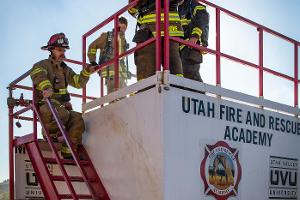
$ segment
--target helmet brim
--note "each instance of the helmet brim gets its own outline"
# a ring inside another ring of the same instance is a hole
[[[47,46],[43,46],[42,45],[41,50],[49,50],[56,47],[56,46],[52,46],[46,45]],[[71,49],[70,48],[69,46],[57,46],[58,47],[67,49]]]

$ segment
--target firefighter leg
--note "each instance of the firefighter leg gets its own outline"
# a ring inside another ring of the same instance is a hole
[[[59,134],[59,129],[57,125],[57,123],[54,118],[48,105],[47,104],[43,104],[39,109],[41,114],[41,117],[43,121],[45,126],[49,133],[51,137],[56,139],[58,132]],[[66,125],[67,121],[69,120],[70,114],[68,110],[63,106],[57,103],[53,103],[53,104],[56,109],[58,113],[59,118],[60,118],[64,125]],[[41,133],[45,134],[44,132]]]
[[[104,80],[106,81],[107,93],[108,94],[109,94],[115,91],[114,86],[114,81],[113,77],[108,77]]]
[[[127,86],[126,81],[127,79],[121,76],[119,78],[119,88],[123,88]]]
[[[114,79],[115,78],[111,77],[106,79],[107,93],[109,94],[113,92],[114,90],[115,92],[114,83]],[[122,88],[127,86],[126,84],[126,80],[120,76],[119,79],[119,88]]]
[[[201,78],[199,70],[200,70],[200,64],[202,61],[202,56],[199,52],[189,48],[185,47],[181,53],[181,57],[183,68],[183,73],[185,78],[191,79],[196,81],[203,82],[202,78]]]
[[[183,76],[182,62],[181,61],[179,50],[179,44],[177,42],[171,41],[170,42],[170,63],[169,69],[170,67],[170,73],[179,76]]]
[[[85,130],[85,126],[84,121],[82,117],[82,114],[78,112],[74,111],[70,111],[70,117],[68,123],[67,122],[66,128],[69,134],[70,139],[73,144],[77,145],[82,143],[82,135]]]
[[[137,79],[138,81],[149,77],[155,74],[155,44],[153,43],[135,52],[134,57],[135,63],[137,67]]]
[[[74,111],[70,111],[70,116],[69,120],[66,125],[66,129],[69,135],[70,141],[73,146],[74,144],[74,149],[77,150],[77,146],[82,143],[82,135],[85,130],[85,126],[84,121],[82,117],[81,113],[76,112]],[[69,149],[65,143],[62,146],[61,155],[66,159],[71,159],[72,157],[71,153]]]
[[[202,78],[201,78],[199,70],[200,70],[200,64],[192,64],[188,62],[185,62],[183,59],[183,73],[185,78],[191,79],[196,81],[203,82]]]

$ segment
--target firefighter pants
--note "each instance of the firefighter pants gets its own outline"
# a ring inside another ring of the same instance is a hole
[[[188,49],[191,51],[189,52],[193,51],[193,53],[189,53],[189,55],[182,53],[181,52],[181,57],[183,68],[183,74],[185,78],[191,79],[196,81],[203,82],[203,81],[200,75],[200,64],[202,61],[202,57],[201,53],[192,49]],[[191,57],[195,57],[196,58],[191,58]],[[185,48],[187,48],[186,46]]]
[[[105,82],[107,89],[107,94],[109,94],[115,91],[114,77],[107,77],[109,78],[105,78]],[[124,77],[120,76],[119,79],[119,89],[120,89],[127,86],[126,81],[126,79]]]
[[[156,72],[156,66],[155,43],[151,43],[153,44],[148,45],[141,49],[135,52],[134,56],[135,64],[137,67],[137,79],[138,81],[149,77],[155,74]],[[178,42],[170,41],[170,73],[176,75],[182,76],[183,72],[182,69],[182,65],[179,52],[179,46]],[[162,52],[161,54],[162,64],[164,59],[163,50],[164,52],[163,47],[164,45],[162,41]],[[162,40],[163,42],[163,37]]]
[[[51,104],[57,109],[58,115],[64,125],[67,132],[72,143],[72,144],[76,145],[81,144],[82,140],[82,135],[85,129],[85,125],[81,113],[74,111],[70,110],[72,111],[67,110],[64,106],[56,102]],[[56,137],[59,132],[59,129],[55,120],[48,105],[45,103],[45,104],[41,105],[39,109],[40,109],[41,117],[51,137]]]

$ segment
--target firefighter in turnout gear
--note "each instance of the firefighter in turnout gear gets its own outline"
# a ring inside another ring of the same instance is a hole
[[[42,60],[33,65],[30,75],[36,91],[35,98],[41,114],[41,117],[53,141],[57,141],[57,139],[61,133],[54,118],[48,105],[45,101],[45,99],[49,98],[53,106],[57,109],[58,115],[65,127],[68,133],[72,143],[75,147],[79,144],[81,144],[82,139],[82,135],[85,129],[84,121],[80,113],[73,111],[70,102],[70,96],[67,89],[68,85],[70,85],[76,88],[81,88],[85,86],[89,79],[89,77],[95,70],[95,66],[90,65],[81,71],[80,74],[76,74],[73,70],[64,63],[65,53],[66,49],[69,49],[69,45],[68,40],[63,33],[53,34],[50,39],[47,45],[40,48],[43,50],[47,50],[51,52],[48,59]],[[72,157],[71,153],[65,143],[63,143],[61,151],[62,156],[67,159],[71,159]]]
[[[96,54],[98,49],[100,49],[99,64],[100,65],[114,58],[114,30],[100,34],[100,36],[89,45],[88,52],[87,54],[90,62],[94,65],[97,65],[96,60]],[[119,41],[119,54],[123,53],[129,48],[129,44],[126,41],[125,36],[125,32],[127,28],[128,23],[126,18],[120,16],[119,21],[119,33],[118,37]],[[105,82],[107,87],[107,92],[108,94],[115,91],[114,78],[115,73],[114,72],[114,65],[107,67],[98,73],[104,78],[105,78]],[[131,78],[131,73],[129,72],[127,62],[125,63],[124,58],[121,58],[119,64],[119,88],[122,88],[126,86],[126,81]]]
[[[181,0],[180,4],[178,9],[184,31],[184,39],[196,44],[203,45],[201,46],[208,47],[209,18],[209,14],[207,11],[205,6],[199,3],[195,0]],[[201,78],[199,70],[200,70],[200,65],[203,61],[203,56],[204,52],[199,52],[198,50],[187,47],[184,45],[180,45],[180,51],[183,68],[183,73],[185,78],[187,78],[198,81],[203,82],[202,78]]]
[[[138,29],[132,41],[138,44],[144,42],[150,38],[156,36],[155,24],[156,20],[156,16],[155,12],[156,8],[155,4],[155,0],[139,0],[136,6],[132,7],[128,9],[129,14],[137,18],[137,27]],[[136,51],[134,55],[135,63],[137,67],[137,79],[139,80],[144,79],[155,74],[156,70],[155,45],[153,42],[152,44],[148,45],[140,50]],[[169,35],[176,37],[183,37],[184,35],[181,24],[179,15],[177,11],[179,0],[170,0],[169,7]],[[182,67],[179,51],[179,44],[173,41],[170,41],[170,73],[179,76],[183,76]],[[164,23],[163,8],[161,12],[161,35],[164,36]],[[161,0],[161,7],[164,8],[163,4],[164,0]],[[129,0],[129,3],[133,1],[135,0]],[[164,45],[162,41],[162,50]],[[163,52],[162,54],[162,62],[163,60]]]

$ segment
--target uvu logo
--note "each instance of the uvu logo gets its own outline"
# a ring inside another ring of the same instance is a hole
[[[297,183],[298,163],[298,159],[288,158],[284,157],[270,156],[270,177],[269,198],[272,199],[297,199]]]
[[[271,185],[275,185],[292,186],[297,186],[297,172],[295,171],[285,171],[274,169],[271,170],[271,175],[270,179]]]

